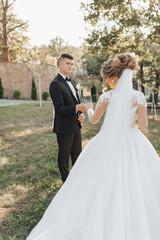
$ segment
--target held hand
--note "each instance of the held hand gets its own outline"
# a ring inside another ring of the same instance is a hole
[[[89,102],[90,103],[85,103],[85,106],[87,110],[91,108],[93,108],[93,103]]]
[[[77,105],[76,106],[76,112],[79,111],[83,111],[81,112],[86,111],[87,111],[86,106],[85,108],[85,104],[79,104]]]
[[[78,119],[81,124],[84,120],[85,118],[86,117],[82,114],[80,114],[79,118]]]

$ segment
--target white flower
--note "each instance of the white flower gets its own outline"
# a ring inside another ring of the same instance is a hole
[[[78,91],[80,88],[80,84],[77,84],[76,87]]]
[[[131,56],[134,57],[136,57],[136,54],[133,52],[131,52]]]

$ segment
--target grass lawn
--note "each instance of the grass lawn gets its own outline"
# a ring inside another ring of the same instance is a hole
[[[61,186],[60,174],[57,165],[57,148],[56,135],[52,133],[52,105],[46,102],[41,109],[38,104],[32,104],[22,105],[0,108],[0,191],[0,240],[24,240],[30,231],[40,219],[48,205]],[[160,153],[160,120],[156,122],[151,115],[149,117],[149,127],[144,132],[159,153]],[[83,147],[87,144],[98,131],[102,123],[103,119],[96,125],[91,125],[86,118],[83,127],[82,133]]]

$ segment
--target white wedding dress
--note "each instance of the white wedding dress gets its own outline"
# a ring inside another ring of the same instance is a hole
[[[145,97],[142,93],[132,89],[132,70],[125,69],[114,90],[105,93],[100,96],[95,112],[91,109],[87,110],[90,121],[95,123],[107,108],[103,125],[100,131],[83,150],[72,169],[66,181],[63,185],[50,204],[41,220],[26,239],[29,240],[160,240],[160,160],[155,150],[150,142],[135,125],[138,107],[146,105]]]

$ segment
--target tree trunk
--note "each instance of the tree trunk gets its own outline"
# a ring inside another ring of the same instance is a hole
[[[7,46],[8,47],[3,47],[3,61],[5,62],[9,62],[10,61],[9,56],[9,47]]]
[[[7,13],[8,5],[4,6],[3,7],[3,15],[2,19],[3,31],[3,61],[8,62],[9,62],[9,50],[8,41],[7,26]]]
[[[145,87],[143,85],[144,80],[143,67],[143,63],[141,63],[140,66],[140,73],[141,85],[141,89],[144,94],[145,94]]]
[[[8,37],[10,33],[11,32],[18,28],[19,28],[27,24],[28,20],[27,22],[22,22],[10,28],[6,26],[8,25],[7,24],[12,20],[12,16],[14,16],[13,14],[7,15],[8,11],[9,8],[14,4],[15,0],[11,3],[9,3],[9,0],[3,1],[5,0],[1,0],[2,8],[2,16],[0,20],[1,24],[2,22],[2,27],[3,43],[3,61],[8,62],[10,61],[9,56],[9,52]]]
[[[156,76],[156,80],[155,87],[153,93],[154,91],[154,99],[156,106],[158,103],[158,97],[160,82],[160,76],[158,73]]]

